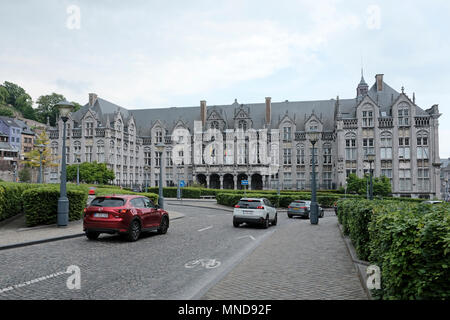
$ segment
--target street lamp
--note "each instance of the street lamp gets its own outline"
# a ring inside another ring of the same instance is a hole
[[[148,190],[148,172],[150,168],[148,165],[146,165],[144,166],[145,182],[145,191],[147,194]]]
[[[60,185],[60,196],[58,200],[57,215],[57,226],[67,226],[69,218],[69,199],[67,198],[66,179],[67,181],[66,164],[66,124],[68,117],[70,113],[73,108],[73,104],[69,102],[64,100],[56,104],[56,106],[59,110],[59,113],[63,122],[63,129],[62,152],[61,172]]]
[[[81,160],[78,156],[77,159],[77,185],[79,185],[80,177],[80,164]]]
[[[42,182],[42,156],[45,149],[45,145],[43,144],[35,145],[35,146],[38,150],[40,155],[39,162],[39,168],[38,183],[41,184]]]
[[[180,177],[180,171],[181,167],[179,164],[177,167],[177,199],[180,200],[181,198],[181,194]]]
[[[161,142],[156,145],[156,149],[160,154],[160,165],[159,184],[159,196],[158,200],[159,206],[161,209],[164,209],[164,205],[163,188],[162,183],[163,185],[163,176],[162,178],[163,172],[163,155],[165,147],[165,144]]]
[[[312,182],[311,193],[310,216],[310,223],[313,224],[318,224],[318,209],[316,184],[315,165],[315,145],[319,139],[320,133],[321,132],[315,131],[308,132],[308,138],[312,145]]]
[[[374,162],[375,158],[375,154],[371,152],[367,154],[367,160],[369,161],[370,169],[370,174],[369,191],[369,200],[373,200],[373,174],[372,163]]]

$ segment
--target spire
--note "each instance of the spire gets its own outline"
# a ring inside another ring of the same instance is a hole
[[[360,101],[366,95],[367,95],[369,87],[367,83],[365,81],[363,73],[363,69],[361,66],[361,78],[360,82],[357,87],[357,97]]]

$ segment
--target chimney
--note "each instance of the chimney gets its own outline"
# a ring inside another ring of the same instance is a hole
[[[207,109],[206,102],[205,100],[201,100],[200,103],[200,116],[202,123],[202,125],[205,125],[206,121]]]
[[[266,97],[265,99],[266,111],[265,116],[266,120],[266,124],[270,124],[271,122],[271,97]]]
[[[376,81],[377,91],[382,91],[383,89],[383,78],[384,74],[377,74],[376,77]]]
[[[415,96],[415,92],[413,92],[413,104],[415,104],[415,99],[416,101]]]
[[[93,93],[89,93],[89,106],[92,107],[95,103],[96,102],[98,97],[97,94]]]

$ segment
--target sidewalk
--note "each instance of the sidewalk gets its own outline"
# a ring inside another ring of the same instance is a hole
[[[368,299],[359,279],[351,257],[348,252],[339,231],[336,216],[328,216],[319,220],[319,225],[311,225],[309,220],[297,219],[292,223],[276,231],[220,281],[206,293],[202,299],[213,300],[231,299],[236,300],[262,299],[291,300],[308,300],[312,299],[327,300],[364,300]]]
[[[69,222],[68,226],[64,227],[58,227],[57,224],[27,228],[25,224],[25,216],[22,214],[8,221],[0,226],[0,250],[27,245],[35,244],[45,242],[61,240],[75,237],[84,236],[82,224],[82,220]],[[184,217],[184,214],[178,212],[170,211],[169,213],[170,221]]]

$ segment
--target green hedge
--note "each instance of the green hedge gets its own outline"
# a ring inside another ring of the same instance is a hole
[[[339,200],[338,205],[338,218],[343,227],[345,234],[349,235],[360,259],[368,260],[372,264],[379,266],[381,270],[381,289],[373,291],[374,296],[381,299],[450,299],[450,255],[450,204],[429,205],[407,201],[399,201],[385,200],[381,201],[353,200]]]
[[[156,204],[158,203],[158,194],[152,193],[151,192],[145,193],[138,193],[123,189],[112,189],[102,188],[100,189],[96,189],[96,196],[115,195],[140,195],[148,197],[150,199]]]
[[[23,205],[25,214],[26,224],[28,227],[39,225],[53,224],[57,222],[57,209],[58,199],[60,195],[60,191],[58,187],[45,186],[38,188],[34,188],[26,190],[22,193]],[[88,195],[86,192],[79,190],[68,188],[67,193],[69,201],[69,221],[79,220],[82,216],[84,207],[86,206]]]
[[[0,196],[0,221],[14,216],[23,212],[22,199],[22,192],[28,189],[33,188],[39,187],[39,184],[18,183],[8,182],[0,182],[0,193],[4,196]]]

